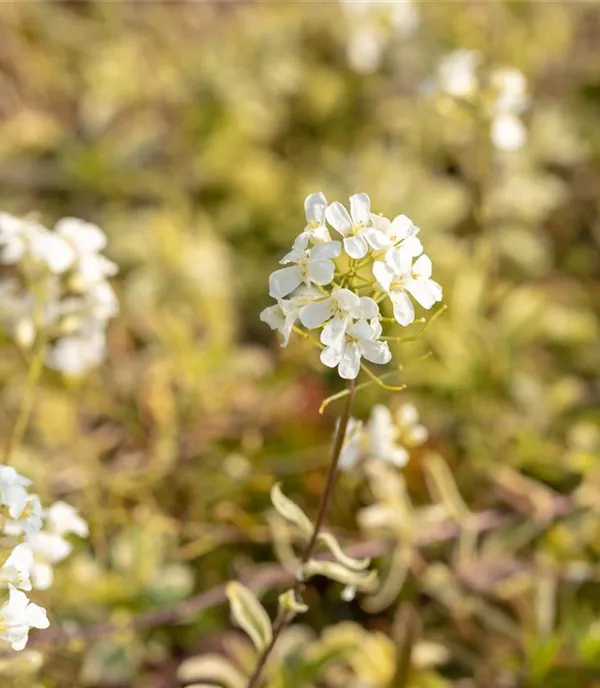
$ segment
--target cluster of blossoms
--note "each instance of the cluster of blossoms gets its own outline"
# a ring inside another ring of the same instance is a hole
[[[320,330],[321,361],[328,367],[336,368],[343,379],[355,379],[359,374],[362,358],[377,364],[388,364],[392,355],[383,332],[384,323],[394,320],[402,326],[410,325],[416,319],[412,298],[426,310],[442,299],[442,287],[431,279],[432,265],[418,237],[419,230],[407,216],[401,214],[392,220],[372,213],[368,195],[363,193],[350,197],[350,211],[337,201],[328,205],[323,193],[308,195],[305,201],[306,226],[293,243],[292,250],[279,261],[286,266],[272,273],[269,280],[269,294],[278,302],[262,311],[260,319],[283,335],[283,346],[287,346],[292,330],[300,325],[307,330]],[[393,318],[384,318],[381,308],[390,303]],[[332,230],[341,240],[332,239]]]
[[[14,468],[0,465],[0,505],[2,520],[3,545],[11,547],[11,552],[0,569],[0,581],[2,589],[7,590],[7,598],[0,608],[0,639],[10,644],[14,650],[22,650],[26,645],[30,628],[44,629],[50,625],[45,610],[29,600],[25,593],[35,588],[44,590],[51,586],[53,577],[52,566],[67,557],[71,551],[71,546],[64,536],[73,533],[85,538],[88,534],[87,524],[77,513],[75,509],[63,502],[57,502],[44,512],[38,496],[27,491],[32,481],[18,474]]]
[[[374,459],[388,462],[397,467],[405,467],[409,458],[409,450],[425,443],[428,438],[428,430],[420,423],[417,409],[411,404],[404,404],[393,414],[385,405],[375,405],[372,409],[368,422],[364,423],[353,418],[349,421],[339,463],[341,470],[351,470],[363,459]]]
[[[47,366],[70,375],[79,375],[97,366],[105,356],[107,323],[118,311],[117,299],[107,279],[118,272],[117,265],[101,254],[106,245],[106,237],[102,230],[94,225],[75,218],[64,218],[58,221],[53,230],[49,230],[32,217],[20,219],[7,213],[0,213],[0,327],[8,331],[20,347],[29,349],[38,336],[43,335],[48,344],[45,360]]]
[[[528,106],[527,84],[524,76],[519,70],[509,67],[500,67],[485,73],[482,56],[478,52],[469,50],[457,50],[444,57],[438,65],[437,84],[439,90],[453,97],[471,102],[476,100],[484,107],[490,122],[490,136],[495,147],[502,150],[517,150],[523,146],[527,137],[527,131],[520,117]]]

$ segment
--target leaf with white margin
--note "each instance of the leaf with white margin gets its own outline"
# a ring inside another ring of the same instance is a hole
[[[358,559],[350,556],[345,553],[333,534],[325,532],[320,532],[317,539],[324,544],[329,550],[337,562],[352,571],[363,571],[367,569],[372,561],[368,558]]]
[[[272,628],[270,619],[264,608],[253,593],[246,586],[234,581],[228,583],[226,587],[226,593],[230,603],[232,617],[234,621],[251,639],[257,650],[262,651],[272,641]]]
[[[301,573],[305,579],[316,575],[320,575],[345,585],[351,585],[362,591],[373,591],[377,585],[377,572],[373,570],[369,572],[363,571],[351,571],[344,566],[336,562],[311,560],[303,566]]]
[[[313,526],[309,518],[300,507],[284,495],[281,489],[281,483],[276,483],[271,490],[271,500],[274,507],[281,516],[288,521],[294,524],[306,535],[310,537],[313,531]]]

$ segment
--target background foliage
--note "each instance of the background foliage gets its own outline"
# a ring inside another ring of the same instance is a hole
[[[413,455],[405,474],[410,496],[418,506],[431,503],[422,467],[430,453],[442,454],[470,511],[500,510],[508,519],[471,542],[444,536],[434,545],[411,548],[405,585],[392,605],[373,614],[339,601],[339,588],[323,584],[309,593],[322,600],[289,635],[272,686],[431,686],[600,686],[599,471],[600,151],[600,15],[597,3],[515,2],[419,3],[419,26],[409,35],[393,28],[385,5],[375,5],[368,18],[378,27],[382,52],[376,68],[364,74],[347,60],[361,18],[336,3],[4,3],[0,9],[0,208],[20,215],[34,209],[49,223],[66,214],[98,223],[109,234],[109,255],[122,266],[117,286],[123,313],[111,327],[109,359],[101,371],[80,383],[47,373],[17,468],[33,477],[46,501],[65,496],[91,521],[91,540],[61,567],[47,604],[56,630],[38,641],[46,661],[39,673],[16,674],[14,664],[5,668],[15,686],[178,686],[177,667],[185,657],[217,652],[245,665],[253,663],[223,604],[179,620],[132,631],[128,623],[241,576],[274,559],[264,515],[275,478],[312,513],[323,483],[335,406],[319,417],[318,405],[341,386],[300,340],[284,351],[257,315],[267,303],[267,275],[303,224],[302,201],[307,193],[322,189],[333,200],[364,190],[387,216],[404,212],[421,227],[449,308],[418,343],[403,346],[405,392],[391,398],[376,387],[360,393],[358,415],[364,417],[373,402],[415,402],[432,438]],[[496,152],[478,119],[430,89],[440,57],[463,46],[481,51],[487,65],[512,65],[524,71],[530,86],[527,145],[519,152]],[[352,541],[400,541],[401,535],[368,529],[357,515],[363,506],[383,500],[374,483],[344,476],[328,520]],[[22,362],[6,340],[0,349],[1,435],[9,428],[24,381]],[[109,621],[125,630],[91,636],[76,631]]]

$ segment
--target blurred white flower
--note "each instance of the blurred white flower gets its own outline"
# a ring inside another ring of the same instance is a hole
[[[28,496],[27,487],[31,485],[32,481],[19,474],[13,467],[0,465],[0,498],[1,504],[8,507],[9,514],[13,519],[18,517],[22,512],[26,505]]]
[[[22,535],[29,537],[40,531],[43,524],[43,511],[38,495],[27,495],[25,499],[25,503],[19,514],[5,521],[3,525],[3,530],[6,535]]]
[[[30,628],[46,629],[49,625],[45,609],[31,602],[23,592],[10,585],[9,590],[9,599],[0,609],[0,638],[9,643],[14,650],[18,651],[23,650],[27,643]]]
[[[444,56],[440,61],[438,65],[438,80],[439,88],[446,93],[458,98],[466,98],[471,96],[478,90],[478,80],[477,71],[481,62],[481,55],[475,51],[465,49],[461,49],[450,53]]]
[[[0,570],[0,582],[6,585],[11,584],[18,588],[27,591],[32,589],[30,578],[30,573],[34,562],[33,552],[28,543],[21,543],[15,547]]]
[[[82,518],[74,507],[63,501],[57,501],[50,506],[46,511],[45,515],[46,523],[46,528],[53,533],[62,536],[70,534],[75,534],[83,538],[88,537],[89,533],[89,528],[87,522]]]

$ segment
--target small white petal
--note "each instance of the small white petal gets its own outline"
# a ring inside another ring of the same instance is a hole
[[[351,321],[350,317],[342,315],[338,315],[326,323],[321,334],[321,341],[325,346],[341,348],[346,331]]]
[[[419,279],[417,280],[410,280],[406,287],[407,290],[424,309],[429,309],[438,301],[442,298],[441,286],[432,280],[426,279]]]
[[[502,114],[494,118],[491,128],[491,135],[492,141],[495,147],[501,150],[512,151],[519,150],[525,144],[527,137],[527,130],[520,118],[512,114]]]
[[[390,246],[391,246],[391,241],[387,235],[379,230],[372,227],[368,227],[361,232],[361,234],[365,239],[371,248],[375,250],[381,250]]]
[[[334,202],[327,207],[326,212],[326,218],[330,225],[339,232],[342,236],[346,236],[349,232],[352,226],[352,220],[345,207],[340,202]]]
[[[303,251],[307,249],[311,235],[310,231],[307,230],[302,232],[298,235],[294,241],[292,248],[293,252],[299,251]],[[287,254],[281,262],[288,256],[291,254]]]
[[[432,274],[432,264],[430,258],[424,254],[419,257],[414,264],[412,270],[413,274],[417,275],[424,278],[430,278]]]
[[[354,379],[358,376],[360,369],[360,351],[358,345],[355,343],[351,342],[345,345],[338,369],[339,375],[344,379]]]
[[[350,197],[350,213],[354,226],[362,225],[365,226],[369,223],[370,217],[370,197],[365,193],[359,193],[361,194],[356,194]]]
[[[269,278],[269,295],[274,298],[282,298],[289,294],[302,283],[301,269],[297,266],[293,266],[280,269],[272,273]]]
[[[397,243],[409,237],[414,226],[411,220],[405,215],[399,215],[393,219],[389,228],[389,235],[395,243]]]
[[[404,253],[412,258],[416,257],[422,254],[423,250],[423,246],[421,242],[417,236],[410,236],[404,240],[399,244],[398,249]]]
[[[338,304],[341,309],[348,312],[358,308],[360,304],[360,300],[357,294],[346,288],[335,288],[332,292],[332,296]]]
[[[415,313],[414,312],[414,307],[408,295],[403,291],[396,291],[391,293],[390,297],[392,301],[394,317],[400,325],[407,326],[414,322]]]
[[[325,213],[327,206],[327,202],[324,194],[319,192],[307,196],[304,203],[306,220],[310,223],[323,224],[325,217]]]
[[[360,320],[349,327],[347,331],[348,335],[358,340],[369,339],[374,339],[374,331],[372,327],[364,320]]]
[[[345,252],[352,258],[357,259],[361,259],[367,254],[368,248],[367,244],[361,233],[350,237],[345,237],[343,241]]]
[[[319,326],[330,318],[333,312],[333,301],[330,297],[326,299],[309,303],[301,309],[299,315],[301,323],[308,329],[312,329]]]
[[[374,277],[383,289],[385,292],[389,291],[392,282],[396,274],[392,267],[381,261],[375,261],[372,269]]]
[[[379,308],[377,303],[370,297],[361,297],[358,308],[352,312],[352,317],[359,319],[371,320],[379,315]]]
[[[359,341],[359,347],[362,354],[366,359],[373,363],[380,364],[387,364],[391,359],[392,355],[387,342],[365,340],[367,339]]]
[[[335,270],[334,265],[330,260],[315,260],[308,263],[308,276],[312,282],[321,286],[330,284],[333,280]]]
[[[311,251],[310,260],[323,260],[327,259],[330,260],[339,256],[341,252],[341,245],[339,241],[331,241],[315,246]]]
[[[343,348],[339,347],[328,346],[321,352],[320,359],[323,364],[328,367],[333,368],[339,365],[343,352]]]
[[[400,247],[387,252],[386,257],[386,262],[392,269],[396,275],[406,275],[411,271],[412,260],[413,256],[408,252],[403,251]]]
[[[280,304],[276,304],[266,308],[261,312],[259,317],[261,321],[266,323],[272,330],[278,330],[285,324],[285,320]]]

